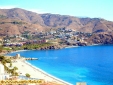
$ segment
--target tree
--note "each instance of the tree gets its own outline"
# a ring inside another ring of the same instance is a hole
[[[19,76],[17,72],[15,72],[15,76]]]
[[[8,67],[4,65],[5,72],[9,73],[9,68]]]
[[[12,67],[12,63],[10,63],[10,67]]]
[[[11,63],[11,59],[7,58],[9,59],[5,59],[6,63]]]
[[[0,56],[0,61],[5,60],[5,57],[4,56]]]
[[[0,54],[3,50],[3,47],[1,45],[0,48]]]
[[[4,56],[0,56],[0,60],[1,62],[4,66],[4,68],[7,73],[11,73],[13,75],[18,75],[14,73],[16,72],[15,71],[19,69],[16,67],[12,68],[14,69],[9,69],[6,65],[6,63],[10,63],[10,68],[12,65],[12,63],[10,58]]]
[[[26,75],[25,73],[26,77],[30,78],[30,74],[26,73]]]
[[[17,67],[16,68],[15,66],[12,70],[11,68],[11,74],[15,76],[18,76],[18,73],[15,71],[19,69]]]
[[[6,61],[4,60],[3,60],[0,62],[4,65],[6,65]]]
[[[19,69],[16,67],[14,67],[13,70],[15,70],[15,71]]]
[[[3,65],[6,66],[6,63],[11,63],[11,60],[10,59],[3,56],[0,56],[0,60]]]

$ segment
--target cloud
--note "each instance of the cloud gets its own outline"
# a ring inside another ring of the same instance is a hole
[[[0,6],[0,9],[7,9],[16,8],[18,6],[11,5],[9,6]]]

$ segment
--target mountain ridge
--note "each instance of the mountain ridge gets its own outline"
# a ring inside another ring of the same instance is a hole
[[[67,15],[53,14],[48,13],[44,14],[40,14],[23,9],[17,8],[15,8],[11,9],[0,9],[0,23],[3,23],[1,24],[0,24],[0,28],[3,28],[0,31],[0,35],[1,33],[5,35],[6,34],[20,34],[24,32],[24,31],[37,32],[45,31],[52,28],[52,29],[57,28],[61,28],[65,27],[67,29],[71,29],[75,31],[85,32],[90,33],[107,32],[112,32],[113,30],[113,23],[112,21],[104,20],[106,19],[96,18],[87,18],[89,17],[84,18],[80,18],[72,16]],[[13,22],[15,21],[19,23],[20,21],[21,23],[22,24],[6,23],[6,22],[8,21]],[[23,22],[25,23],[22,23]],[[13,31],[14,30],[16,31]]]

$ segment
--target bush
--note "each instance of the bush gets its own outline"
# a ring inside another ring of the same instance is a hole
[[[25,73],[26,77],[30,78],[30,74],[26,73],[26,75]]]

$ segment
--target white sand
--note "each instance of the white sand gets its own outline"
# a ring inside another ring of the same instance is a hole
[[[18,72],[22,73],[22,75],[26,75],[24,74],[29,73],[32,79],[33,78],[44,79],[46,81],[52,82],[56,82],[63,85],[73,85],[69,83],[55,77],[51,75],[36,67],[25,61],[17,60],[15,61],[17,62],[12,63],[12,65],[18,67]]]

